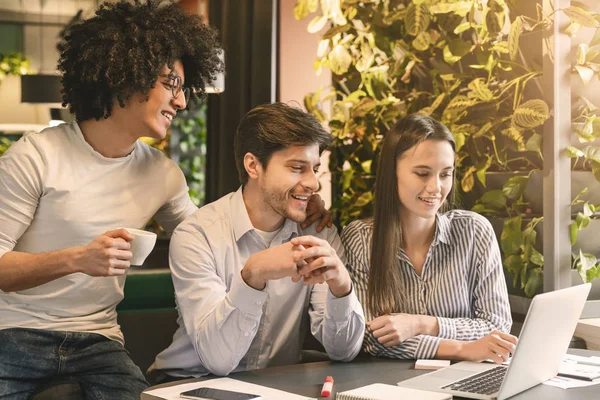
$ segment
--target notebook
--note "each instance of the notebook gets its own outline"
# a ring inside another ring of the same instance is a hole
[[[450,394],[432,392],[414,389],[404,388],[392,385],[378,383],[347,391],[337,393],[335,400],[395,400],[399,399],[408,400],[448,400],[452,398]]]

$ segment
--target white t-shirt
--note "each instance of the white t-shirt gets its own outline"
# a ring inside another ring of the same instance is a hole
[[[153,216],[169,233],[187,216],[197,209],[189,197],[185,178],[178,166],[159,151],[139,141],[128,156],[120,158],[106,158],[94,150],[85,140],[77,124],[72,123],[46,129],[38,134],[28,134],[12,145],[0,159],[0,258],[9,251],[32,253],[44,253],[87,244],[106,231],[121,227],[142,229]],[[97,333],[122,343],[123,337],[116,320],[116,305],[122,300],[125,277],[92,277],[82,273],[74,273],[28,290],[7,293],[0,291],[0,329],[19,327],[38,329]]]

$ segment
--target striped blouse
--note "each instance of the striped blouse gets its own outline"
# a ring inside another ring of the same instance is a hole
[[[434,358],[442,338],[466,341],[479,339],[495,329],[509,333],[512,322],[505,279],[498,244],[492,227],[487,219],[471,211],[453,210],[436,216],[436,228],[434,238],[423,266],[421,277],[417,274],[406,254],[402,250],[398,256],[398,267],[401,271],[403,289],[407,294],[407,303],[400,306],[395,312],[436,316],[439,324],[439,333],[437,337],[422,334],[407,340],[397,346],[387,348],[377,342],[369,329],[365,330],[363,349],[371,355],[407,359],[421,359]],[[347,265],[360,301],[364,307],[366,322],[378,317],[373,315],[367,306],[371,240],[373,232],[373,220],[357,220],[344,227],[341,238],[346,249]]]

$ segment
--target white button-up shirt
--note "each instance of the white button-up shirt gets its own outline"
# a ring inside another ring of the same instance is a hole
[[[261,291],[249,287],[241,277],[241,271],[250,255],[268,248],[251,223],[240,190],[203,207],[183,222],[175,231],[171,240],[170,261],[179,314],[179,327],[170,346],[158,355],[152,369],[160,369],[174,376],[201,376],[210,373],[225,375],[231,372],[297,363],[302,345],[309,326],[313,335],[322,343],[331,359],[349,361],[360,351],[365,326],[363,311],[353,289],[347,296],[336,298],[325,284],[307,286],[301,281],[294,284],[290,278],[268,281],[265,289]],[[341,260],[345,262],[343,247],[335,228],[327,228],[318,234],[315,230],[316,224],[304,230],[294,221],[286,219],[281,229],[270,243],[271,247],[286,243],[296,236],[313,235],[327,240],[336,251]]]

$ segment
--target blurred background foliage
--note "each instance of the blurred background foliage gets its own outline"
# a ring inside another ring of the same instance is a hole
[[[314,67],[319,74],[327,67],[333,74],[334,86],[306,95],[304,102],[306,109],[328,125],[335,138],[330,159],[334,217],[340,227],[351,221],[372,215],[373,191],[379,146],[384,135],[399,118],[414,112],[430,115],[443,122],[454,134],[457,146],[456,185],[460,205],[501,221],[500,241],[505,267],[513,278],[513,284],[532,296],[542,285],[543,255],[536,249],[537,235],[536,227],[543,217],[532,212],[524,195],[532,172],[543,168],[542,151],[542,126],[551,114],[542,92],[542,31],[550,28],[556,12],[563,12],[571,19],[568,34],[575,35],[579,29],[596,29],[594,40],[579,50],[573,68],[585,82],[598,76],[600,19],[597,13],[575,0],[570,8],[545,15],[539,3],[514,0],[329,0],[297,0],[294,12],[297,19],[311,17],[307,30],[321,37]],[[508,176],[498,188],[488,187],[488,176],[505,171]],[[587,158],[589,169],[599,166],[595,149],[576,153]],[[596,124],[586,126],[587,140],[595,140],[600,134]],[[588,112],[595,119],[596,108]]]

